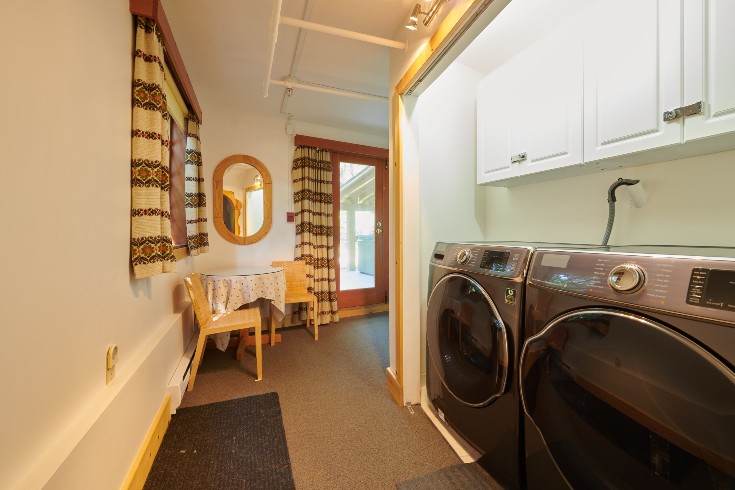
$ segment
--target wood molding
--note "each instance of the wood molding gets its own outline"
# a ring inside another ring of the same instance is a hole
[[[123,490],[137,490],[143,488],[157,453],[162,443],[163,438],[171,420],[170,405],[170,395],[167,394],[158,412],[128,475],[122,487]]]
[[[398,382],[394,374],[390,368],[386,368],[386,385],[389,392],[393,398],[399,406],[403,406],[403,391],[402,387]]]
[[[385,303],[381,303],[383,304],[370,305],[351,308],[339,309],[339,313],[340,319],[345,318],[368,315],[376,313],[389,312],[389,304]]]
[[[393,102],[393,111],[394,145],[393,150],[394,164],[393,168],[394,212],[393,220],[395,233],[394,242],[396,267],[395,268],[394,302],[395,316],[395,337],[396,359],[395,374],[388,368],[386,372],[388,389],[398,404],[403,406],[403,269],[403,217],[402,184],[402,153],[400,117],[402,102],[400,95],[396,90]]]
[[[215,169],[213,177],[213,216],[215,227],[221,236],[230,243],[241,245],[256,243],[268,234],[272,226],[272,182],[270,174],[264,164],[254,157],[247,155],[232,155],[222,160]],[[259,171],[263,179],[263,204],[264,217],[262,226],[255,234],[247,236],[239,236],[232,233],[225,225],[223,219],[223,209],[222,198],[224,194],[223,181],[224,173],[228,168],[237,163],[244,163],[252,166]]]
[[[369,156],[388,159],[389,154],[389,150],[387,149],[338,141],[313,137],[301,135],[296,135],[294,141],[295,146],[303,145],[306,146],[311,146],[328,149],[334,151],[359,155]]]
[[[202,123],[202,111],[195,94],[194,89],[187,72],[182,58],[175,41],[174,36],[165,14],[161,0],[130,0],[130,13],[134,15],[145,17],[154,20],[159,27],[159,31],[163,40],[167,55],[167,63],[175,79],[176,84],[186,100],[191,110],[196,116],[200,124]]]

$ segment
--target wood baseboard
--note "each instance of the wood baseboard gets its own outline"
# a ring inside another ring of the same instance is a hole
[[[403,406],[403,395],[402,388],[398,382],[393,372],[390,368],[386,368],[386,383],[388,391],[399,406]]]
[[[170,395],[167,394],[156,416],[139,452],[122,487],[123,490],[138,490],[143,488],[148,475],[151,469],[154,460],[163,440],[164,435],[169,425],[171,419],[170,408]]]
[[[343,309],[339,309],[339,314],[340,318],[347,318],[357,316],[361,316],[370,314],[386,312],[389,311],[389,304],[385,303],[380,304]]]

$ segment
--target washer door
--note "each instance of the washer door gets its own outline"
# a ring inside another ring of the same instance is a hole
[[[709,352],[669,327],[635,314],[607,309],[596,308],[571,312],[558,317],[525,343],[521,357],[521,393],[523,409],[544,442],[546,450],[570,486],[576,488],[735,488],[735,373]]]
[[[459,401],[469,406],[478,407],[487,405],[504,392],[508,374],[508,345],[506,329],[492,300],[483,287],[475,280],[465,275],[452,273],[442,277],[433,290],[429,299],[427,319],[427,332],[428,354],[431,362],[447,390]]]

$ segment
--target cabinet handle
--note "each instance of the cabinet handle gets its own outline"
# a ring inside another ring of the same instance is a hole
[[[526,152],[525,152],[517,154],[511,156],[511,164],[520,163],[526,160],[527,156]]]
[[[702,101],[698,102],[690,105],[677,108],[663,113],[663,121],[666,122],[672,121],[681,118],[693,115],[700,114],[702,111]]]

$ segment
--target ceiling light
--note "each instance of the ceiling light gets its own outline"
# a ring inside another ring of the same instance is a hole
[[[409,16],[409,22],[404,26],[410,30],[417,30],[418,15],[425,15],[423,22],[424,25],[428,27],[435,17],[443,4],[450,0],[434,0],[427,12],[422,12],[420,3],[415,4]]]
[[[417,3],[414,7],[409,19],[414,22],[414,23],[418,21],[418,15],[421,14],[421,5]]]

